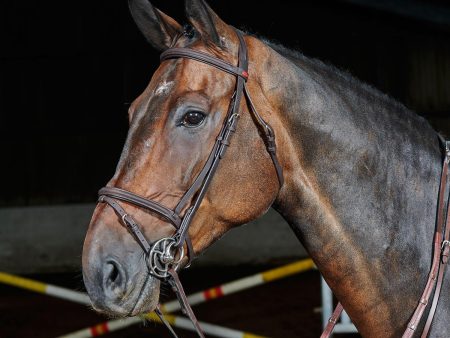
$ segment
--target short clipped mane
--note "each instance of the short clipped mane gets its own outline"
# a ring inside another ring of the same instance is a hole
[[[423,127],[424,123],[429,126],[428,121],[405,106],[405,105],[374,87],[358,79],[349,73],[315,58],[308,57],[298,51],[290,49],[278,43],[257,35],[253,35],[289,61],[297,67],[307,72],[313,76],[321,77],[333,82],[341,89],[345,91],[350,90],[354,95],[367,98],[372,104],[374,108],[378,106],[388,110],[390,114],[394,114],[403,119],[408,120],[414,124],[419,129]]]
[[[373,97],[396,106],[397,109],[410,110],[403,104],[369,84],[366,83],[358,79],[347,71],[342,70],[333,65],[324,62],[315,58],[305,56],[302,52],[288,48],[278,43],[263,37],[259,37],[262,41],[281,55],[286,58],[299,67],[306,67],[310,70],[319,73],[327,75],[329,78],[341,83],[346,83],[346,85],[364,91]]]

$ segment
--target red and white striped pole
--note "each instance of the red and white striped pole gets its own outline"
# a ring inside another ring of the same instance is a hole
[[[284,266],[243,278],[195,293],[188,296],[189,304],[194,305],[202,303],[234,293],[312,269],[315,266],[311,259],[305,259]],[[84,293],[70,290],[53,285],[40,282],[0,272],[0,283],[6,284],[41,293],[51,296],[86,305],[91,305],[88,296]],[[134,317],[118,320],[112,320],[59,337],[61,338],[87,338],[100,336],[142,322],[141,317]],[[215,336],[227,338],[262,338],[253,334],[221,327],[219,326],[201,322],[202,327],[206,333]],[[180,310],[180,304],[175,300],[164,304],[161,308],[169,322],[176,327],[186,329],[193,329],[192,324],[186,318],[177,316],[169,315],[168,313]],[[148,314],[143,317],[147,319],[153,319],[159,323],[159,318],[153,314]]]

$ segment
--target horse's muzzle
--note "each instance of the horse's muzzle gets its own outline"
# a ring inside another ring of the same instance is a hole
[[[159,289],[160,281],[147,273],[146,260],[141,254],[126,252],[119,259],[117,254],[102,257],[101,253],[103,248],[101,246],[97,249],[90,247],[83,255],[83,277],[85,286],[92,303],[93,308],[97,311],[101,312],[113,317],[133,316],[145,312],[152,311],[157,307],[159,296]]]

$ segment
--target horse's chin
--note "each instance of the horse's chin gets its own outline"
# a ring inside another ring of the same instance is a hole
[[[103,299],[100,301],[96,301],[94,297],[91,296],[92,306],[94,310],[111,318],[119,318],[130,317],[148,313],[154,311],[158,305],[160,289],[160,281],[148,275],[140,281],[136,282],[135,286],[131,288],[132,291],[128,294],[123,296],[122,301],[114,301],[107,299]]]

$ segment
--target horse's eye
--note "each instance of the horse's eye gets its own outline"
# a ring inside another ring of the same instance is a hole
[[[198,126],[204,121],[205,117],[205,116],[202,112],[196,111],[190,111],[186,113],[183,118],[182,124],[187,127],[194,127]]]

